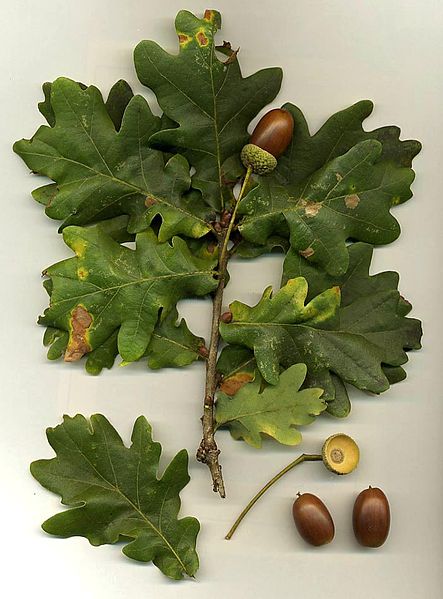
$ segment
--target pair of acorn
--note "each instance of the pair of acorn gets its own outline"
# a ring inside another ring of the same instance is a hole
[[[355,500],[353,511],[353,528],[356,539],[362,546],[376,548],[384,544],[388,536],[390,527],[390,507],[386,496],[381,489],[370,487],[362,491]],[[335,527],[331,514],[323,502],[315,495],[309,493],[299,494],[293,505],[293,518],[298,531],[302,538],[311,545],[320,546],[331,542],[335,534]]]
[[[354,533],[358,542],[365,547],[379,547],[384,544],[388,536],[390,527],[390,507],[386,496],[381,489],[370,487],[362,491],[355,500],[353,511],[353,525]],[[335,534],[335,526],[331,515],[325,504],[316,496],[310,493],[299,494],[293,505],[293,516],[296,527],[299,533],[304,540],[314,546],[320,546],[331,542]],[[328,438],[322,447],[322,461],[329,470],[339,475],[348,474],[357,467],[359,460],[359,448],[353,439],[343,434],[337,434]]]

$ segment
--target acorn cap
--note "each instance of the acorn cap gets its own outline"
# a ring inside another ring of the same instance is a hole
[[[360,455],[359,448],[355,441],[347,435],[339,433],[331,436],[323,443],[322,454],[323,462],[328,469],[333,472],[340,475],[351,473],[358,465]]]
[[[273,171],[277,164],[277,160],[272,154],[253,144],[246,144],[241,151],[241,159],[243,164],[247,169],[250,165],[254,173],[261,175],[267,174]]]

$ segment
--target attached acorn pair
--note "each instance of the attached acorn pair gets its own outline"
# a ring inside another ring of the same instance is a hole
[[[386,541],[390,527],[390,510],[388,501],[384,493],[380,489],[370,487],[360,493],[355,502],[353,510],[353,525],[354,533],[358,542],[365,547],[380,547]],[[331,542],[335,534],[335,526],[331,515],[325,504],[315,495],[309,493],[299,494],[293,505],[293,516],[296,527],[302,538],[311,545],[320,546]],[[323,462],[329,469],[337,474],[348,474],[356,468],[359,460],[359,449],[356,443],[349,437],[343,434],[337,434],[327,439],[323,446],[322,453]]]

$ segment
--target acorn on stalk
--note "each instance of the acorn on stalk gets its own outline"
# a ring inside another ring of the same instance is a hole
[[[225,537],[228,541],[233,535],[243,519],[255,504],[264,494],[268,489],[287,473],[298,465],[304,462],[308,462],[321,461],[328,470],[339,475],[344,475],[352,473],[358,465],[360,457],[360,453],[358,445],[352,438],[347,435],[342,433],[338,433],[327,438],[323,444],[321,454],[302,454],[278,473],[253,497],[239,516]],[[333,522],[331,528],[330,523],[326,526],[322,527],[322,535],[317,540],[319,545],[330,542],[334,535]],[[309,494],[303,494],[304,500],[297,505],[300,506],[308,499],[314,497]],[[300,533],[306,541],[307,539],[304,534]],[[329,519],[323,518],[323,524]],[[318,501],[315,507],[319,507]],[[307,540],[313,544],[317,543]]]
[[[249,143],[244,146],[241,152],[241,159],[245,167],[252,170],[253,173],[261,175],[268,174],[274,170],[277,164],[277,160],[285,151],[292,139],[294,125],[294,121],[290,112],[284,109],[273,109],[264,115],[257,124],[253,132]]]

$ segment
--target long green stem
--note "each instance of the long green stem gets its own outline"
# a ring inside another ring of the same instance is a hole
[[[225,537],[225,539],[230,540],[243,519],[255,504],[270,487],[289,471],[299,464],[306,461],[322,461],[322,455],[312,454],[301,454],[297,459],[292,462],[271,479],[251,500],[244,509],[239,516]]]
[[[230,255],[228,249],[230,236],[234,227],[238,206],[245,193],[252,171],[251,167],[248,167],[240,192],[237,198],[227,226],[221,231],[218,241],[219,252],[218,265],[218,285],[213,299],[211,333],[206,366],[206,377],[204,407],[202,419],[203,436],[197,452],[197,460],[207,464],[210,471],[213,483],[213,490],[219,493],[221,497],[225,498],[225,488],[218,456],[220,452],[217,446],[214,436],[215,431],[214,422],[215,395],[217,387],[217,373],[216,368],[220,335],[219,334],[219,327],[223,298],[223,293],[227,276],[227,266]]]
[[[221,252],[220,262],[223,262],[223,258],[227,251],[231,233],[234,226],[237,212],[239,204],[244,195],[246,189],[249,182],[252,171],[252,167],[248,166],[243,182],[240,192],[236,200],[226,233]]]

